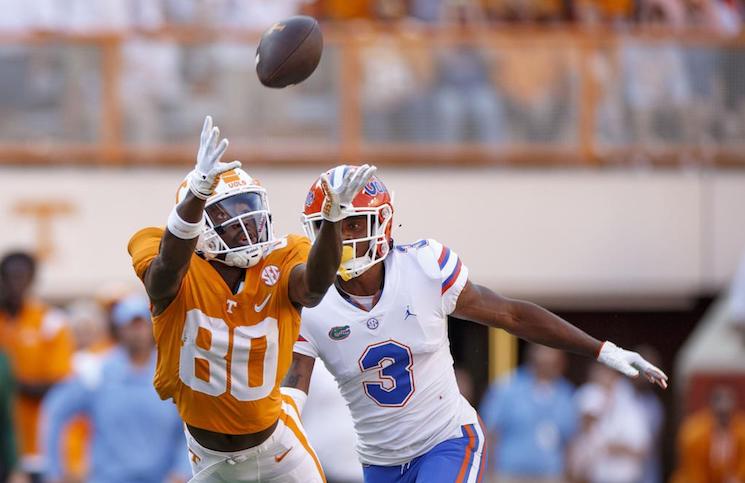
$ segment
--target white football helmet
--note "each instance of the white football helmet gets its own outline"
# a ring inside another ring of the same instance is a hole
[[[266,190],[253,178],[241,169],[237,168],[221,174],[213,193],[206,201],[204,212],[205,227],[197,242],[196,251],[208,260],[215,260],[230,266],[248,268],[259,262],[264,255],[268,253],[277,242],[274,237]],[[181,202],[189,191],[188,184],[185,180],[180,186],[177,196],[177,203]]]

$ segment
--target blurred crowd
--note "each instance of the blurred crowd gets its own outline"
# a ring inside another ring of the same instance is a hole
[[[649,483],[665,481],[662,462],[662,432],[666,414],[654,388],[641,379],[629,380],[605,366],[592,365],[586,382],[576,389],[561,376],[566,363],[562,353],[546,347],[531,346],[528,350],[527,362],[513,373],[491,386],[479,408],[486,427],[490,445],[490,473],[494,482],[529,482]],[[715,482],[732,483],[745,481],[745,414],[732,386],[718,385],[710,392],[708,406],[686,416],[678,426],[676,467],[669,480],[674,483]],[[659,362],[659,356],[651,346],[641,346],[636,350],[650,361]]]
[[[0,142],[60,141],[65,142],[97,142],[103,138],[106,83],[111,81],[102,67],[110,56],[94,36],[121,33],[121,62],[113,72],[118,80],[116,98],[122,114],[122,140],[132,146],[186,143],[205,111],[217,116],[238,143],[282,141],[324,143],[341,143],[342,121],[349,112],[360,112],[361,138],[371,143],[484,144],[496,149],[530,146],[577,147],[589,126],[596,151],[631,146],[633,154],[618,159],[645,162],[658,146],[676,146],[680,157],[706,160],[714,146],[738,145],[745,136],[745,45],[725,43],[742,30],[743,8],[741,0],[284,0],[26,0],[1,0],[0,33],[55,32],[93,35],[91,42],[39,41],[32,48],[8,39],[0,49]],[[230,32],[261,31],[277,20],[297,13],[309,13],[333,25],[354,25],[345,35],[355,36],[359,42],[329,42],[319,71],[305,84],[279,95],[260,87],[253,73],[255,41],[230,36]],[[430,27],[491,26],[491,33],[498,35],[503,24],[541,24],[538,33],[510,33],[510,40],[478,35],[468,43],[445,37],[435,45]],[[582,37],[553,38],[558,24],[567,23],[608,26],[619,36],[613,44],[599,43],[590,50]],[[341,82],[346,48],[359,65],[351,84]],[[663,26],[665,34],[649,37],[638,36],[633,26]],[[706,34],[698,44],[673,33],[694,31]],[[224,33],[227,37],[198,37],[199,29]],[[591,118],[582,108],[591,99]],[[357,98],[359,111],[347,104]]]
[[[91,299],[78,299],[58,309],[31,295],[38,262],[27,252],[11,252],[0,258],[0,482],[20,483],[96,481],[102,483],[187,482],[190,472],[182,425],[172,402],[161,401],[152,387],[155,353],[147,298],[118,286],[104,288]],[[565,378],[566,354],[543,346],[528,346],[524,364],[491,384],[478,406],[489,442],[488,481],[509,482],[646,483],[663,482],[662,430],[669,413],[664,410],[655,387],[642,380],[630,380],[603,365],[592,365],[583,384],[576,388]],[[717,384],[708,394],[708,404],[677,421],[676,467],[670,481],[677,483],[745,483],[745,412],[734,385]],[[332,377],[320,364],[314,375],[309,400],[302,419],[331,482],[361,482],[361,469],[354,455],[355,438],[351,418]],[[464,395],[477,404],[470,374],[458,367],[458,382]],[[650,345],[635,348],[650,362],[660,364],[659,355]],[[741,327],[740,313],[733,311],[734,325]]]
[[[326,21],[371,20],[407,20],[431,23],[552,22],[609,23],[618,25],[656,23],[676,27],[698,27],[721,33],[736,33],[740,29],[744,7],[740,0],[250,0],[73,0],[66,2],[51,0],[4,0],[0,3],[5,13],[0,21],[0,30],[26,29],[74,31],[92,31],[126,29],[156,29],[171,26],[191,25],[262,30],[279,19],[300,13],[309,14]]]

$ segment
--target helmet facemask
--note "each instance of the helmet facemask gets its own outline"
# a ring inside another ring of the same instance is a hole
[[[374,265],[384,260],[390,249],[389,231],[392,220],[393,209],[387,204],[372,208],[355,208],[353,216],[362,216],[366,218],[367,233],[365,237],[356,238],[343,241],[343,248],[341,265],[337,273],[343,280],[347,281],[361,275]],[[304,231],[311,241],[315,241],[323,217],[319,214],[304,215]],[[369,247],[362,256],[356,257],[358,246],[369,242]]]
[[[238,192],[229,192],[222,196],[208,200],[204,210],[205,222],[205,229],[198,242],[197,251],[203,254],[206,259],[219,261],[227,265],[242,268],[248,268],[258,263],[276,242],[274,238],[266,194],[263,188],[256,187]]]

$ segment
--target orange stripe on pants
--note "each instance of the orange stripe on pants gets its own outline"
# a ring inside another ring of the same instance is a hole
[[[320,463],[305,436],[296,423],[294,419],[283,410],[282,409],[283,419],[285,424],[294,434],[301,443],[307,452],[312,457],[322,479],[324,483],[326,483],[325,476]]]
[[[457,483],[461,483],[468,469],[472,454],[474,450],[475,444],[475,437],[473,431],[470,426],[464,426],[466,432],[469,438],[469,442],[468,444],[463,462],[456,480]]]
[[[299,419],[300,417],[300,412],[294,400],[291,396],[282,393],[281,397],[283,401],[291,406],[295,411],[298,417]]]

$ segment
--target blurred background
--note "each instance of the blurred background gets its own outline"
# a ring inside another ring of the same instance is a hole
[[[88,481],[98,457],[87,446],[103,433],[131,452],[136,445],[107,419],[74,416],[106,394],[99,367],[109,351],[139,351],[137,329],[148,314],[129,299],[139,288],[126,251],[127,240],[139,227],[164,225],[182,179],[193,166],[202,119],[210,113],[231,143],[226,158],[237,160],[268,189],[277,234],[301,232],[300,213],[309,186],[321,171],[340,163],[378,164],[380,177],[395,194],[395,238],[399,243],[434,237],[457,251],[471,270],[471,278],[507,296],[525,298],[543,305],[596,336],[639,351],[672,376],[667,392],[622,379],[582,358],[528,346],[504,333],[451,319],[451,344],[461,388],[483,417],[491,442],[488,482],[745,482],[745,96],[745,4],[733,0],[0,0],[0,327],[0,481]],[[253,68],[259,34],[276,21],[300,12],[320,19],[326,44],[320,69],[304,84],[279,91],[260,86]],[[304,419],[331,481],[361,481],[346,411],[327,373],[316,376]],[[183,456],[139,481],[185,481],[189,475],[181,440],[161,444]],[[127,469],[108,462],[109,476],[95,481],[132,481]],[[136,453],[124,465],[132,466],[149,455]]]

